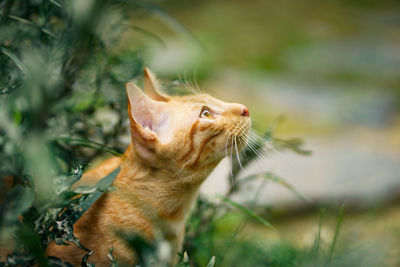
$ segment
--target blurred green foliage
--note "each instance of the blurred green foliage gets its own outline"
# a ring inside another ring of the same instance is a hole
[[[123,24],[129,16],[146,14],[146,7],[135,1],[103,0],[93,1],[69,1],[47,0],[17,1],[0,1],[0,48],[0,168],[2,203],[0,212],[1,240],[3,244],[14,244],[14,253],[5,259],[9,265],[22,265],[36,261],[42,266],[48,265],[44,250],[52,240],[58,243],[72,242],[90,252],[73,237],[72,225],[80,216],[108,186],[98,184],[95,188],[71,191],[70,187],[82,176],[81,164],[86,164],[101,153],[108,152],[118,156],[126,146],[119,138],[127,131],[124,84],[138,75],[143,66],[138,47],[131,47],[122,51],[114,49],[127,27]],[[103,115],[102,110],[112,110],[112,117]],[[49,259],[50,263],[58,265],[57,259]]]

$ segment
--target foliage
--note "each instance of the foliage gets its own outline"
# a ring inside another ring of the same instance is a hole
[[[37,262],[42,266],[52,265],[63,266],[59,259],[51,258],[47,259],[44,253],[45,247],[52,241],[59,243],[73,243],[92,254],[91,250],[86,248],[73,236],[73,224],[109,186],[117,174],[114,173],[92,188],[79,188],[72,191],[71,187],[82,175],[81,164],[85,164],[104,152],[120,155],[126,145],[120,138],[126,131],[126,102],[124,88],[125,82],[136,77],[143,67],[139,49],[135,47],[123,50],[115,49],[127,28],[124,24],[128,16],[145,14],[147,8],[136,1],[104,0],[86,1],[30,0],[0,1],[1,24],[0,41],[0,152],[1,201],[2,205],[0,210],[1,242],[14,244],[14,252],[5,259],[8,265],[22,265]],[[87,257],[82,260],[85,266]]]

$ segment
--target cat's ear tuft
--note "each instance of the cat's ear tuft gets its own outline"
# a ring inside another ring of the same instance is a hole
[[[139,138],[143,141],[148,141],[157,139],[162,140],[164,136],[164,133],[167,127],[169,116],[168,104],[164,102],[156,101],[144,94],[139,87],[132,83],[127,83],[126,87],[128,98],[128,107],[132,136],[135,140]]]
[[[160,92],[161,88],[161,86],[159,82],[156,78],[154,74],[147,68],[144,68],[144,90],[147,95],[153,99],[158,101],[162,101],[166,102],[170,99],[168,97]]]

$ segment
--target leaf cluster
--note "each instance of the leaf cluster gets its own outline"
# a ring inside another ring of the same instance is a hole
[[[38,263],[42,266],[69,266],[58,259],[51,257],[47,259],[44,252],[49,242],[64,243],[73,243],[89,253],[82,263],[87,266],[87,258],[92,252],[78,241],[73,234],[73,224],[109,186],[116,173],[106,178],[93,188],[70,188],[82,175],[82,166],[104,152],[119,156],[126,145],[120,138],[127,130],[124,84],[138,75],[143,67],[140,48],[132,47],[122,50],[115,49],[127,28],[124,24],[133,15],[141,15],[147,11],[135,1],[105,0],[92,1],[40,0],[2,0],[0,4],[0,201],[0,245],[14,246],[14,252],[4,260],[7,266],[18,266]]]

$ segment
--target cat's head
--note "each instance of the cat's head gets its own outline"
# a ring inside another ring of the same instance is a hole
[[[170,96],[160,93],[160,86],[155,77],[149,70],[145,68],[145,88],[144,93],[134,83],[128,83],[126,87],[128,96],[128,107],[134,153],[147,164],[154,167],[158,166],[177,171],[196,171],[202,169],[214,167],[224,156],[241,150],[245,145],[251,122],[248,109],[243,105],[235,103],[227,103],[205,94],[182,96]]]

